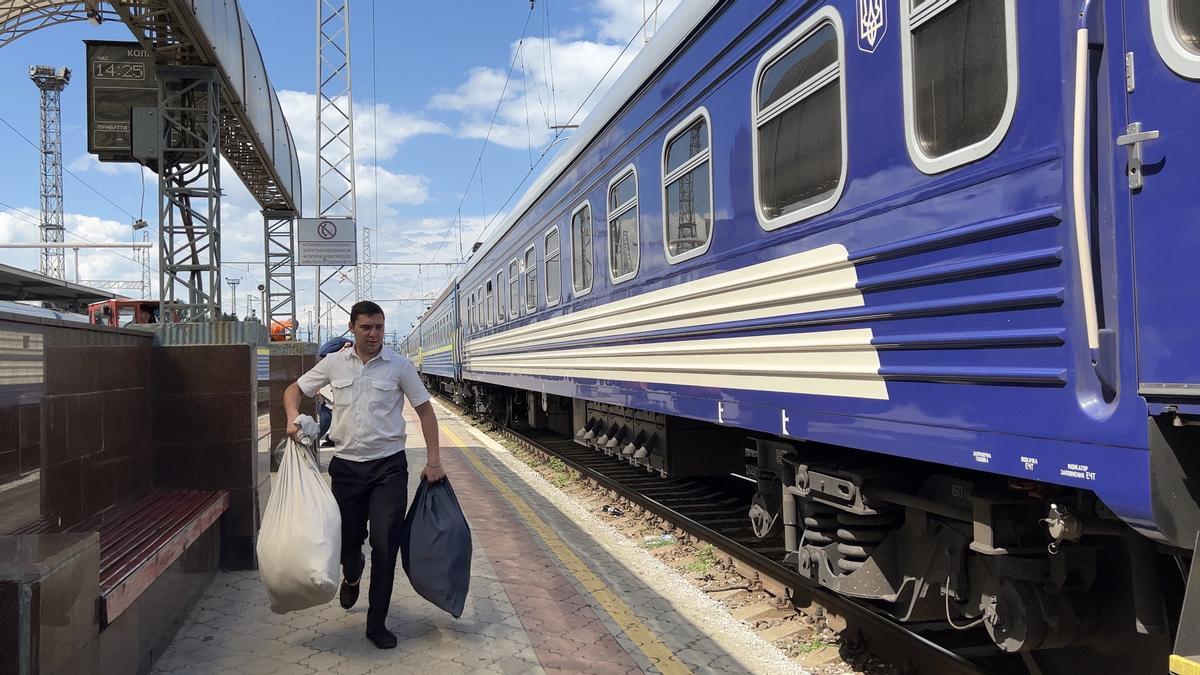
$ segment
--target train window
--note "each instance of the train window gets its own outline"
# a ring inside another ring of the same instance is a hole
[[[476,331],[481,330],[485,327],[486,319],[484,300],[484,292],[483,287],[481,284],[477,289],[475,294],[476,312]]]
[[[845,99],[842,81],[842,35],[840,15],[830,6],[819,11],[764,54],[758,65],[754,82],[753,103],[755,130],[753,137],[755,201],[761,225],[766,229],[774,229],[830,210],[839,199],[845,182],[846,168]]]
[[[1154,42],[1164,62],[1179,75],[1194,79],[1200,79],[1200,4],[1192,0],[1150,0],[1150,20]]]
[[[493,325],[495,321],[494,314],[494,293],[492,281],[489,279],[486,283],[486,320],[489,327]]]
[[[1200,53],[1200,5],[1193,0],[1171,0],[1171,5],[1173,10],[1174,28],[1181,41],[1194,53]]]
[[[593,273],[592,230],[592,221],[590,203],[585,201],[576,208],[572,215],[571,226],[572,260],[572,283],[575,298],[589,293],[592,287]]]
[[[536,250],[534,245],[530,245],[525,252],[524,258],[525,280],[525,306],[526,310],[531,312],[537,309],[538,303]]]
[[[514,319],[518,318],[520,309],[519,265],[518,260],[514,259],[510,262],[509,271],[509,314],[510,318]]]
[[[709,247],[713,217],[712,202],[711,149],[710,119],[706,109],[702,108],[668,134],[663,151],[664,216],[665,242],[667,261],[673,263],[703,254]]]
[[[907,142],[914,164],[925,173],[936,173],[985,156],[998,146],[1008,127],[1015,105],[1017,86],[1017,65],[1014,0],[960,0],[935,2],[928,0],[902,0],[904,95]]]
[[[501,270],[496,273],[495,285],[496,283],[496,315],[498,324],[504,322],[505,312],[504,291],[505,287],[503,281],[503,271]]]
[[[608,193],[609,268],[611,280],[615,283],[631,278],[637,274],[640,256],[637,172],[635,166],[631,165],[610,183]]]
[[[545,264],[545,294],[547,307],[558,304],[561,297],[561,274],[560,235],[556,225],[544,236]]]

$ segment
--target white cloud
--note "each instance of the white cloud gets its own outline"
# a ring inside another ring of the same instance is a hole
[[[639,32],[647,15],[653,16],[655,0],[599,0],[596,6],[597,15],[593,22],[598,34],[598,40],[583,39],[578,29],[565,30],[552,37],[531,37],[511,44],[508,59],[502,66],[472,68],[464,81],[452,90],[434,95],[429,104],[431,108],[458,111],[464,115],[456,131],[460,137],[486,139],[508,148],[532,148],[536,157],[558,133],[551,126],[580,123],[595,106],[644,45],[644,39],[635,39],[626,50],[626,43]],[[679,0],[662,0],[658,7],[658,25],[679,5]],[[647,37],[653,32],[656,20],[652,17],[647,25]],[[516,63],[506,85],[509,64],[515,57]]]
[[[633,49],[621,54],[621,46],[582,40],[563,42],[556,38],[529,38],[523,43],[516,67],[506,87],[504,83],[507,68],[474,68],[466,80],[452,91],[436,95],[430,101],[431,107],[459,111],[465,117],[457,132],[463,138],[487,138],[501,146],[512,148],[533,148],[537,154],[557,133],[550,125],[578,124],[603,96],[606,90],[634,57]],[[506,93],[497,113],[496,108],[502,90]],[[604,77],[614,60],[618,64]],[[497,114],[495,124],[491,122],[493,114]],[[518,47],[515,43],[512,47],[514,55]]]
[[[386,103],[368,102],[355,100],[354,105],[354,115],[355,153],[357,162],[367,162],[375,156],[376,141],[378,145],[378,159],[383,160],[392,158],[405,140],[423,134],[449,134],[449,129],[442,123],[409,113],[395,111]],[[312,93],[288,90],[280,90],[278,96],[298,148],[312,153],[316,145],[315,133],[316,95]]]
[[[372,205],[378,193],[380,207],[402,204],[416,205],[424,203],[429,197],[429,182],[427,178],[418,175],[393,173],[384,168],[371,165],[359,164],[356,170],[356,186],[359,212],[365,214]]]
[[[78,254],[80,280],[138,280],[142,278],[139,254],[131,249],[80,249]],[[66,242],[131,242],[130,223],[104,219],[84,214],[64,213],[64,224],[68,232]],[[0,243],[36,242],[39,238],[37,222],[39,212],[27,206],[15,211],[0,212]],[[0,262],[30,270],[38,271],[40,264],[40,251],[36,249],[0,249]],[[76,252],[69,248],[64,251],[67,279],[73,281],[76,277],[75,266]],[[138,291],[121,289],[120,294],[138,296]],[[157,253],[152,250],[152,261],[157,259]]]
[[[388,104],[369,104],[356,101],[354,110],[356,175],[360,222],[365,212],[363,208],[367,203],[373,204],[375,192],[375,166],[372,162],[376,145],[374,112],[378,117],[378,158],[382,161],[394,157],[403,141],[419,135],[448,133],[449,129],[443,124],[412,114],[395,112]],[[295,143],[303,181],[304,214],[316,213],[316,187],[315,182],[316,160],[315,113],[316,97],[313,93],[283,90],[279,92],[280,101],[288,119]],[[424,176],[392,172],[379,165],[379,190],[381,206],[423,203],[429,199],[428,180]]]
[[[20,207],[16,209],[6,209],[0,212],[0,243],[17,243],[38,241],[40,212],[32,207]],[[15,252],[21,249],[8,249],[9,252]]]
[[[595,9],[599,15],[594,22],[602,39],[624,43],[641,31],[646,36],[652,36],[657,26],[661,25],[680,3],[680,0],[595,0]]]
[[[100,162],[95,155],[85,153],[77,157],[69,163],[67,168],[75,172],[94,171],[106,175],[128,174],[135,175],[142,169],[137,163],[113,162]]]
[[[494,107],[502,91],[506,91],[505,82],[506,71],[484,67],[477,67],[470,71],[467,81],[457,87],[454,92],[438,94],[431,99],[430,106],[436,109],[464,110],[481,109],[490,106]],[[506,96],[514,90],[508,89]]]

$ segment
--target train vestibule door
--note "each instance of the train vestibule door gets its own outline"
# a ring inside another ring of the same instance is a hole
[[[1200,3],[1195,0],[1124,0],[1124,46],[1126,105],[1125,127],[1116,129],[1119,157],[1126,160],[1124,185],[1130,198],[1139,390],[1147,396],[1200,395],[1200,313],[1195,304],[1200,285]]]

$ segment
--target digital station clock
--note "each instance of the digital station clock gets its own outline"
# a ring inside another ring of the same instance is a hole
[[[94,61],[93,66],[93,76],[97,79],[132,80],[142,82],[146,80],[146,64],[137,62],[109,61]]]
[[[132,162],[131,147],[131,109],[135,106],[156,106],[158,94],[153,61],[149,52],[136,42],[85,41],[87,68],[87,115],[88,151],[97,155],[101,161]]]

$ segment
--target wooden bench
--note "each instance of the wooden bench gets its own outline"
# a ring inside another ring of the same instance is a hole
[[[213,491],[167,491],[153,492],[121,509],[117,515],[103,522],[92,521],[69,529],[73,532],[99,531],[100,550],[99,615],[102,628],[107,626],[124,611],[206,531],[216,522],[228,507],[229,497],[225,490]],[[12,534],[31,534],[50,531],[50,524],[43,519],[18,530]]]

